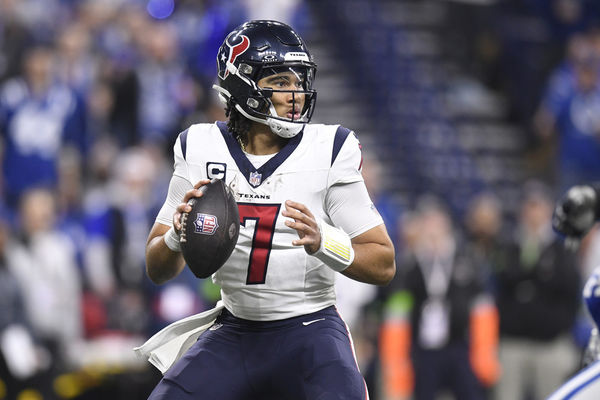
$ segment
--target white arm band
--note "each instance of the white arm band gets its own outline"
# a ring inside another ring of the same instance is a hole
[[[328,224],[319,219],[318,223],[321,236],[321,242],[319,250],[312,255],[317,258],[335,271],[340,272],[344,270],[351,265],[354,259],[355,255],[349,235],[342,230]]]
[[[164,234],[163,238],[165,243],[169,249],[175,252],[181,252],[180,241],[180,237],[179,235],[174,228],[175,227],[172,227]]]

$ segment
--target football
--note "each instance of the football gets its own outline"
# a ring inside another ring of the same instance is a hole
[[[182,230],[180,237],[180,242],[182,254],[189,268],[199,278],[207,278],[219,269],[230,256],[238,240],[240,223],[238,207],[231,189],[227,187],[221,179],[213,179],[210,183],[199,188],[204,193],[201,197],[189,199],[189,203],[193,209],[188,213],[183,213],[181,217]]]

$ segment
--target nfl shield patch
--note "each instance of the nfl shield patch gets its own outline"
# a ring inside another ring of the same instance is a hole
[[[262,174],[255,172],[250,172],[249,181],[249,182],[252,186],[256,186],[260,185],[262,176]]]
[[[219,225],[218,224],[217,217],[213,215],[204,214],[199,212],[195,221],[194,220],[195,228],[195,233],[210,235],[214,234]]]

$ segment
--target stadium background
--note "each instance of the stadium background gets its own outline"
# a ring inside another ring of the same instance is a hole
[[[135,358],[130,349],[173,320],[210,307],[218,297],[217,288],[186,273],[167,285],[154,287],[144,275],[144,247],[147,233],[166,192],[172,164],[172,142],[188,124],[225,118],[210,87],[215,77],[215,54],[226,33],[249,18],[278,19],[294,26],[308,43],[319,69],[315,86],[319,94],[313,122],[340,123],[356,131],[363,145],[369,185],[401,257],[408,230],[405,224],[425,195],[441,198],[460,231],[470,204],[482,192],[494,195],[502,207],[502,233],[510,236],[516,222],[525,187],[533,181],[544,185],[555,198],[569,185],[600,178],[600,147],[595,144],[600,131],[600,87],[597,82],[600,53],[600,5],[591,0],[472,0],[468,1],[332,0],[108,0],[0,0],[0,126],[3,172],[0,183],[2,282],[16,290],[3,291],[0,331],[7,332],[19,325],[30,334],[3,335],[18,339],[2,342],[0,398],[13,398],[12,387],[17,387],[20,399],[62,398],[75,399],[145,399],[159,375],[148,364]],[[378,383],[377,342],[384,293],[340,287],[340,300],[353,329],[366,367]],[[584,278],[599,256],[594,234],[580,249],[578,267]],[[26,362],[11,373],[9,347],[46,362],[34,375]],[[578,80],[591,80],[584,101],[570,103],[569,115],[560,114]],[[573,328],[573,341],[582,347],[590,325],[583,322]],[[71,275],[55,277],[52,262],[69,265]],[[32,245],[37,232],[53,233],[44,247]],[[16,274],[4,266],[13,260],[29,265]],[[17,307],[12,292],[20,292],[24,303]]]

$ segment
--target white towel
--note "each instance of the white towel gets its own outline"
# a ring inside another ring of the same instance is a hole
[[[214,308],[198,314],[193,315],[177,321],[169,325],[158,332],[150,338],[142,345],[133,349],[136,354],[140,357],[148,358],[148,361],[164,374],[195,342],[202,332],[208,329],[214,322],[224,306],[222,301],[219,301]]]

